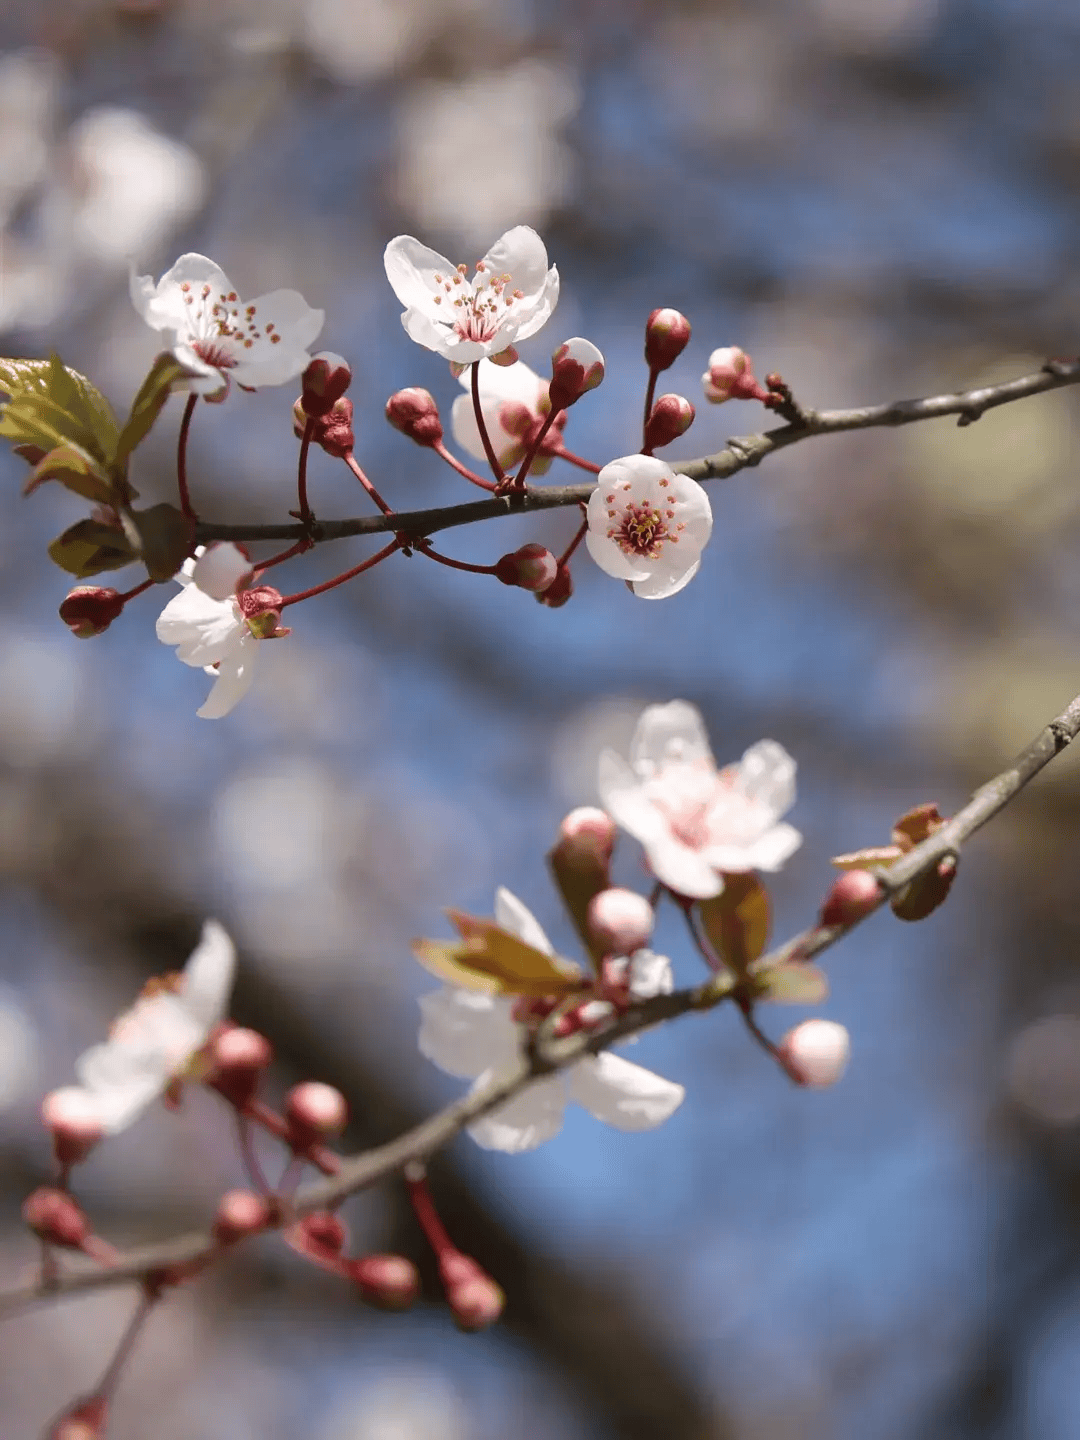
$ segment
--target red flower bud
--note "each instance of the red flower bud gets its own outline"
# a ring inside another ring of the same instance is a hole
[[[658,398],[653,407],[644,435],[646,449],[651,450],[665,446],[686,432],[695,419],[695,408],[686,398],[675,394],[664,394]]]
[[[104,632],[123,611],[125,600],[114,588],[87,585],[73,587],[59,607],[59,616],[77,638],[90,638]]]
[[[846,1068],[850,1053],[850,1040],[846,1028],[838,1023],[819,1018],[813,1018],[799,1024],[785,1034],[778,1046],[778,1052],[788,1071],[797,1082],[807,1088],[827,1088],[840,1079]]]
[[[651,371],[658,373],[670,367],[686,347],[691,335],[691,324],[682,313],[673,308],[655,308],[648,317],[645,333],[645,359]]]
[[[652,906],[644,896],[623,888],[610,888],[601,891],[592,897],[587,908],[587,927],[591,944],[603,955],[627,956],[646,945],[651,937],[655,920]]]
[[[820,923],[827,926],[852,924],[870,914],[878,905],[883,897],[881,886],[875,877],[867,870],[855,869],[844,873],[835,880],[826,897],[820,913]]]
[[[63,1414],[48,1431],[45,1440],[100,1440],[105,1434],[105,1428],[108,1416],[108,1401],[103,1397],[94,1397],[78,1402]]]
[[[442,442],[443,430],[436,400],[427,390],[419,387],[408,387],[397,392],[388,399],[385,409],[386,417],[390,424],[421,446],[431,447]]]
[[[539,593],[547,589],[555,579],[558,569],[558,563],[554,555],[544,547],[535,543],[529,543],[514,552],[502,556],[496,564],[495,569],[496,576],[502,583]]]
[[[738,347],[723,347],[712,351],[709,360],[709,367],[702,377],[706,399],[711,403],[720,404],[731,398],[754,399],[764,402],[770,399],[770,391],[755,378],[750,358]]]
[[[570,599],[573,592],[573,585],[569,565],[559,565],[554,579],[543,591],[537,594],[536,598],[542,604],[552,608],[560,608]]]
[[[352,372],[347,362],[340,356],[331,352],[320,352],[314,356],[302,376],[302,393],[299,404],[305,415],[310,418],[326,417],[351,384]]]
[[[82,1249],[92,1232],[89,1221],[73,1197],[56,1187],[43,1186],[32,1192],[23,1203],[22,1212],[25,1223],[43,1240],[50,1244],[67,1248]]]
[[[56,1090],[45,1097],[41,1109],[42,1122],[52,1132],[54,1153],[59,1165],[65,1168],[83,1161],[97,1143],[103,1138],[104,1130],[96,1105],[88,1092],[72,1086]]]
[[[270,1202],[266,1198],[251,1191],[235,1189],[225,1193],[220,1199],[212,1229],[215,1240],[222,1244],[233,1243],[265,1230],[274,1218]]]
[[[505,1306],[505,1293],[474,1259],[452,1250],[441,1257],[439,1267],[448,1303],[458,1328],[468,1332],[474,1332],[488,1327],[499,1318]]]
[[[340,1255],[348,1240],[348,1233],[344,1222],[334,1213],[327,1211],[316,1211],[301,1220],[297,1228],[302,1231],[307,1242],[315,1249],[332,1256]]]
[[[334,1087],[320,1082],[308,1081],[295,1086],[286,1097],[285,1113],[290,1129],[289,1140],[295,1150],[305,1151],[314,1143],[340,1133],[344,1128],[348,1118],[348,1107],[344,1096]]]
[[[206,1082],[238,1109],[243,1109],[253,1100],[259,1088],[263,1075],[272,1061],[273,1051],[269,1041],[259,1033],[243,1027],[231,1026],[220,1033],[211,1043],[210,1056],[213,1067]]]
[[[551,405],[558,410],[564,410],[602,382],[605,371],[603,356],[596,346],[581,337],[575,337],[561,345],[552,356],[552,378],[548,388]]]
[[[317,445],[327,453],[337,458],[344,458],[353,451],[355,440],[352,424],[353,406],[349,398],[338,398],[326,415],[315,420],[310,442]],[[297,400],[293,406],[294,432],[298,438],[302,438],[309,418],[303,409],[302,400]]]
[[[385,1310],[405,1310],[411,1306],[419,1293],[420,1283],[416,1267],[406,1257],[390,1254],[373,1254],[357,1258],[348,1264],[351,1276],[365,1301]]]

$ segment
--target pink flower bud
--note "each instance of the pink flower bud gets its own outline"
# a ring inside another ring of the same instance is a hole
[[[627,956],[645,946],[651,937],[655,921],[653,909],[648,900],[635,892],[621,888],[609,888],[601,891],[592,898],[587,908],[587,926],[590,939],[605,956]]]
[[[495,571],[497,577],[502,583],[539,593],[547,589],[555,579],[558,569],[558,563],[554,555],[544,547],[535,543],[529,543],[514,552],[504,555],[496,562]]]
[[[64,1168],[82,1162],[104,1135],[104,1129],[97,1106],[90,1094],[78,1087],[62,1087],[48,1094],[42,1103],[41,1112],[43,1123],[52,1133],[54,1153],[59,1165]]]
[[[439,1267],[448,1305],[459,1328],[468,1332],[475,1332],[488,1327],[499,1318],[505,1306],[505,1293],[473,1259],[458,1252],[449,1251],[440,1260]]]
[[[80,585],[73,588],[59,606],[59,616],[77,638],[90,638],[104,632],[123,611],[125,600],[114,588],[88,585]]]
[[[590,902],[599,892],[607,890],[610,884],[609,870],[617,829],[606,812],[593,807],[581,807],[567,814],[560,826],[559,837],[548,857],[553,876],[577,930],[595,960],[601,961],[606,953],[605,946],[594,938],[588,920]]]
[[[350,1273],[364,1300],[382,1309],[400,1311],[410,1307],[419,1293],[420,1283],[416,1267],[406,1257],[390,1254],[373,1254],[357,1258],[349,1264]]]
[[[343,396],[351,383],[352,373],[347,361],[342,357],[332,352],[320,352],[313,357],[302,376],[302,393],[299,403],[306,416],[312,418],[323,418],[329,414],[337,400]]]
[[[802,1085],[809,1088],[827,1088],[840,1079],[846,1069],[850,1053],[850,1041],[848,1033],[843,1025],[820,1018],[813,1018],[803,1022],[787,1032],[777,1048],[793,1076]]]
[[[108,1414],[108,1402],[103,1396],[79,1401],[62,1415],[48,1431],[45,1440],[99,1440],[104,1437]]]
[[[844,873],[835,880],[826,897],[820,913],[820,923],[827,926],[852,924],[872,913],[884,896],[878,880],[868,870],[854,869]]]
[[[558,567],[555,577],[547,587],[536,595],[537,600],[542,604],[551,608],[560,608],[567,603],[573,592],[573,584],[569,566],[564,564]]]
[[[311,442],[336,458],[344,458],[353,451],[355,440],[352,424],[353,416],[353,404],[348,398],[341,398],[335,401],[328,414],[316,420],[312,431]],[[301,400],[297,400],[293,406],[294,434],[301,439],[305,432],[308,417],[303,408]]]
[[[583,806],[574,809],[566,815],[560,825],[558,848],[566,847],[569,855],[571,845],[576,847],[575,852],[600,857],[605,865],[609,862],[613,852],[617,829],[615,823],[607,813],[597,807]]]
[[[273,1213],[271,1204],[265,1197],[244,1189],[235,1189],[227,1192],[220,1198],[212,1230],[215,1240],[221,1244],[231,1244],[265,1230],[272,1223]]]
[[[314,1250],[320,1253],[335,1257],[341,1254],[348,1240],[348,1233],[344,1222],[335,1214],[329,1211],[316,1211],[302,1219],[295,1228],[302,1232],[305,1241]]]
[[[711,403],[720,404],[732,398],[766,400],[770,399],[770,393],[754,376],[750,359],[740,347],[723,347],[713,351],[709,359],[709,367],[702,377],[706,399]]]
[[[347,1101],[338,1089],[322,1082],[308,1081],[295,1086],[286,1096],[285,1113],[290,1129],[290,1142],[296,1150],[305,1151],[315,1142],[339,1134],[344,1128],[348,1118]]]
[[[222,1031],[210,1044],[210,1057],[213,1067],[206,1083],[221,1094],[238,1109],[243,1109],[255,1098],[264,1073],[272,1062],[273,1052],[269,1041],[259,1033],[243,1027],[233,1026]]]
[[[597,347],[580,336],[563,343],[552,355],[553,371],[549,389],[550,404],[559,411],[568,408],[589,391],[597,387],[604,378],[605,369],[603,356]]]
[[[442,442],[443,430],[436,401],[428,390],[418,387],[408,387],[397,392],[388,399],[385,409],[386,417],[392,426],[406,435],[419,445],[430,447]]]
[[[644,438],[646,447],[649,451],[665,446],[686,432],[695,418],[695,409],[687,399],[675,394],[663,394],[655,403],[645,430]]]
[[[22,1212],[24,1222],[43,1240],[50,1244],[67,1248],[82,1249],[92,1232],[88,1220],[75,1200],[67,1193],[54,1187],[43,1186],[32,1192],[23,1203]]]
[[[657,308],[648,316],[645,334],[645,360],[652,372],[660,372],[670,367],[686,347],[691,335],[690,323],[682,313],[672,308]]]

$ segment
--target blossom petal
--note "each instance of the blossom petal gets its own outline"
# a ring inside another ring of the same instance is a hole
[[[609,1052],[581,1060],[566,1073],[570,1096],[596,1118],[621,1130],[634,1131],[654,1128],[671,1116],[682,1102],[685,1092],[683,1087]]]
[[[509,292],[521,289],[527,300],[544,293],[549,285],[551,274],[555,275],[555,295],[558,293],[558,278],[554,268],[549,272],[547,251],[541,236],[529,226],[519,225],[505,232],[490,248],[481,262],[485,269],[498,275],[509,274],[511,278],[507,286]]]
[[[217,678],[205,702],[196,712],[198,717],[208,719],[222,718],[232,710],[247,693],[254,677],[254,662],[258,640],[245,625],[242,630],[222,655],[218,663]]]
[[[643,843],[656,839],[667,833],[668,828],[664,817],[648,798],[638,774],[614,751],[606,748],[599,757],[597,786],[603,807],[621,827]]]
[[[534,1082],[511,1100],[496,1108],[468,1127],[468,1133],[482,1148],[517,1153],[533,1149],[553,1137],[562,1127],[567,1095],[563,1076],[559,1074]],[[491,1072],[486,1072],[475,1083],[473,1091],[483,1087],[491,1077]]]
[[[753,869],[772,872],[780,869],[787,860],[801,846],[803,837],[799,831],[786,822],[781,822],[769,830],[749,849],[748,854]]]
[[[497,924],[503,929],[508,931],[526,944],[546,955],[554,955],[554,948],[534,916],[521,901],[504,887],[499,887],[496,892],[494,914]]]
[[[436,274],[446,279],[456,274],[456,268],[448,259],[410,235],[400,235],[391,240],[384,250],[384,266],[388,280],[398,299],[407,310],[415,308],[423,309],[431,305],[437,287]]]
[[[520,1052],[520,1030],[511,1017],[511,1001],[500,997],[448,987],[420,996],[419,1001],[422,1017],[418,1038],[419,1051],[447,1074],[472,1079],[491,1069],[500,1069],[513,1061]]]
[[[208,285],[213,293],[229,293],[232,287],[224,272],[209,258],[194,252],[188,252],[180,257],[155,286],[151,277],[137,277],[132,270],[129,286],[131,297],[137,311],[150,328],[184,331],[188,328],[188,309],[184,284],[199,288]]]
[[[630,764],[638,774],[649,775],[655,767],[674,760],[690,763],[705,761],[711,771],[715,766],[703,718],[698,708],[686,701],[676,700],[665,704],[649,706],[640,714],[630,748]]]
[[[657,569],[646,578],[634,580],[632,586],[635,595],[640,598],[653,599],[668,598],[682,590],[696,575],[700,567],[700,559],[696,559],[687,570],[680,570],[672,575],[670,568],[663,570]]]
[[[207,920],[203,926],[200,942],[189,958],[183,972],[184,983],[180,998],[185,1010],[205,1035],[224,1018],[233,986],[236,957],[235,946],[225,929],[216,921]]]
[[[650,867],[655,876],[677,894],[697,899],[706,899],[722,893],[723,881],[712,858],[712,852],[703,852],[687,846],[665,831],[658,836],[642,841]]]
[[[614,539],[606,535],[607,510],[602,500],[597,504],[593,504],[598,498],[594,491],[587,506],[589,526],[584,539],[590,555],[601,570],[616,579],[632,581],[649,573],[650,562],[626,554]]]
[[[156,622],[156,635],[161,642],[177,648],[177,656],[185,664],[201,667],[218,662],[229,648],[243,622],[235,601],[216,601],[194,584],[189,584],[168,603]]]
[[[744,752],[734,781],[735,789],[777,818],[786,813],[794,805],[796,762],[778,741],[762,740]]]
[[[670,958],[642,948],[632,954],[628,961],[629,992],[634,999],[649,999],[661,994],[671,994],[674,989],[674,979]]]
[[[205,549],[195,562],[191,574],[195,584],[215,601],[222,602],[232,598],[241,579],[252,572],[252,562],[231,542],[213,544]]]

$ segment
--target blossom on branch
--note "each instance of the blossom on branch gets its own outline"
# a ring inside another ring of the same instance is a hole
[[[235,947],[225,930],[215,921],[205,922],[199,944],[189,958],[183,972],[151,981],[133,1007],[116,1020],[109,1039],[85,1052],[74,1066],[80,1084],[55,1091],[45,1101],[46,1114],[59,1120],[67,1109],[96,1115],[103,1133],[113,1134],[127,1127],[171,1082],[184,1077],[194,1056],[201,1050],[214,1027],[224,1018],[232,987],[235,965]]]
[[[156,635],[162,643],[176,647],[177,658],[189,666],[200,667],[216,678],[208,698],[196,713],[200,718],[217,719],[229,713],[248,691],[252,681],[256,641],[289,632],[278,627],[274,601],[281,597],[269,587],[237,591],[242,580],[251,573],[251,564],[237,547],[228,542],[195,552],[197,557],[187,559],[175,579],[183,589],[168,603],[157,620]]]
[[[168,348],[191,373],[189,388],[199,394],[212,395],[227,387],[231,378],[245,388],[283,384],[304,372],[312,360],[307,348],[323,329],[324,311],[312,309],[296,290],[277,290],[247,303],[241,300],[222,270],[205,256],[189,252],[181,257],[156,285],[151,276],[130,276],[130,293],[135,308],[150,327],[171,336]]]
[[[655,877],[678,894],[705,900],[723,891],[723,873],[779,869],[801,843],[801,833],[780,819],[794,804],[796,763],[778,742],[764,739],[746,751],[739,764],[717,771],[700,712],[686,701],[648,707],[639,718],[628,761],[609,749],[600,756],[598,786],[603,805],[617,823],[641,842]]]
[[[635,594],[642,598],[666,598],[680,591],[700,568],[700,552],[711,536],[712,518],[708,497],[701,486],[653,456],[631,455],[608,462],[600,472],[587,508],[588,529],[585,539],[591,556],[605,573],[629,582]]]
[[[387,246],[383,257],[388,280],[405,309],[401,321],[410,338],[459,365],[501,354],[517,342],[536,333],[549,318],[558,300],[559,278],[556,266],[549,267],[546,247],[538,234],[528,226],[517,226],[503,234],[476,265],[474,278],[469,280],[466,265],[455,265],[410,235],[397,236]]]
[[[574,1100],[598,1119],[625,1131],[654,1128],[668,1118],[684,1099],[684,1088],[606,1051],[596,1056],[587,1056],[551,1076],[534,1082],[512,1099],[498,1106],[469,1127],[469,1134],[484,1148],[516,1152],[533,1149],[559,1132],[567,1103]],[[515,1020],[515,997],[447,986],[421,997],[422,1020],[418,1040],[420,1052],[448,1074],[475,1080],[474,1091],[517,1064],[527,1030]],[[497,890],[494,916],[499,927],[550,957],[555,951],[530,910],[506,889]],[[649,955],[647,965],[651,994],[670,988],[670,965],[664,958]]]
[[[481,409],[486,429],[500,465],[508,471],[516,467],[524,457],[550,412],[549,384],[521,360],[509,366],[496,365],[487,359],[480,361],[478,381]],[[455,399],[451,414],[451,428],[456,443],[474,458],[485,462],[487,457],[477,424],[471,392]],[[566,413],[560,413],[553,422],[531,467],[532,475],[544,474],[550,468],[553,456],[561,446],[561,433],[566,423]],[[471,373],[464,373],[458,378],[467,392],[471,390]]]

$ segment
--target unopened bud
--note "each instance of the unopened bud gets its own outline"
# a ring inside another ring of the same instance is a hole
[[[225,1193],[219,1201],[212,1231],[215,1240],[221,1244],[230,1244],[259,1233],[268,1227],[273,1217],[272,1207],[266,1198],[254,1192],[242,1189],[235,1189]]]
[[[237,600],[249,629],[258,639],[280,638],[292,632],[288,628],[280,625],[282,596],[274,587],[260,585],[238,593]]]
[[[608,888],[594,895],[588,905],[586,920],[590,940],[599,952],[606,956],[627,956],[644,947],[651,937],[655,921],[653,908],[645,897],[625,888]]]
[[[542,604],[550,608],[560,608],[567,603],[573,592],[572,576],[568,565],[562,564],[557,569],[555,577],[543,591],[537,593],[536,598]]]
[[[316,1211],[303,1218],[295,1228],[301,1232],[308,1245],[315,1250],[330,1256],[339,1256],[348,1241],[348,1232],[344,1223],[335,1213],[328,1211]]]
[[[867,870],[856,869],[845,872],[835,880],[826,897],[820,913],[820,924],[828,926],[854,924],[876,909],[882,898],[882,889],[877,879]]]
[[[108,1416],[108,1403],[106,1398],[98,1396],[78,1402],[56,1421],[47,1432],[45,1440],[100,1440],[105,1435]]]
[[[555,881],[578,932],[593,958],[599,962],[607,954],[604,945],[594,939],[588,920],[589,906],[595,895],[608,889],[610,884],[609,868],[613,852],[616,830],[614,823],[605,812],[594,807],[581,807],[567,814],[560,827],[559,838],[547,858]]]
[[[104,632],[123,611],[125,600],[114,588],[85,585],[73,587],[59,606],[59,616],[77,638],[90,638]]]
[[[796,1026],[785,1035],[778,1046],[780,1055],[799,1084],[809,1088],[827,1088],[840,1079],[846,1069],[850,1054],[850,1040],[846,1028],[839,1023],[814,1017]]]
[[[305,1151],[315,1142],[339,1134],[344,1128],[348,1118],[347,1102],[341,1092],[332,1086],[321,1082],[309,1081],[296,1085],[286,1097],[285,1113],[290,1129],[289,1141],[296,1150]]]
[[[504,555],[496,562],[495,571],[497,577],[502,583],[539,593],[547,589],[553,583],[558,571],[558,563],[554,555],[544,547],[536,543],[529,543],[514,552]]]
[[[212,1043],[210,1050],[212,1069],[206,1083],[221,1094],[238,1109],[243,1109],[255,1098],[264,1073],[272,1061],[273,1051],[269,1041],[259,1033],[243,1027],[233,1026],[221,1032]]]
[[[644,433],[645,446],[649,451],[665,446],[686,432],[695,419],[695,408],[685,397],[670,393],[659,397],[654,405]]]
[[[449,1252],[441,1258],[439,1267],[448,1305],[459,1328],[468,1332],[475,1332],[488,1327],[500,1317],[505,1306],[505,1295],[500,1286],[471,1258],[457,1252]]]
[[[397,392],[388,399],[385,409],[386,417],[391,425],[406,435],[419,445],[430,447],[442,442],[443,430],[436,401],[429,391],[420,387],[408,387]]]
[[[22,1212],[24,1221],[43,1241],[60,1247],[82,1249],[92,1232],[89,1222],[74,1198],[66,1192],[53,1187],[43,1186],[32,1192],[23,1203]]]
[[[702,377],[706,400],[714,404],[720,404],[732,398],[764,401],[770,398],[770,392],[755,378],[750,359],[740,347],[722,347],[713,351],[709,359],[709,367]]]
[[[52,1134],[54,1153],[59,1165],[64,1168],[82,1162],[105,1133],[98,1107],[90,1093],[76,1086],[68,1086],[54,1091],[45,1097],[41,1107],[42,1121]]]
[[[310,441],[335,458],[343,458],[352,453],[355,441],[352,423],[353,417],[353,406],[351,401],[347,397],[336,400],[328,413],[315,421]],[[309,418],[303,409],[302,400],[297,400],[293,406],[294,434],[302,439]]]
[[[352,373],[347,361],[342,357],[332,352],[320,352],[314,356],[302,376],[302,393],[299,404],[307,417],[318,419],[328,415],[336,402],[344,395],[351,383]]]
[[[402,1256],[390,1254],[373,1254],[357,1258],[349,1264],[350,1273],[364,1300],[382,1309],[399,1311],[409,1308],[418,1296],[420,1287],[419,1275],[413,1263]]]
[[[553,408],[563,410],[575,403],[584,394],[598,386],[604,378],[605,368],[603,355],[595,345],[582,337],[574,337],[557,348],[552,357],[552,378],[549,385],[549,397]]]
[[[658,308],[648,316],[645,333],[645,359],[651,371],[660,372],[670,367],[686,347],[691,335],[690,323],[682,313],[672,308]]]

